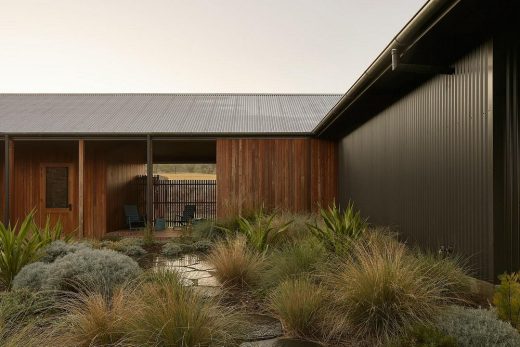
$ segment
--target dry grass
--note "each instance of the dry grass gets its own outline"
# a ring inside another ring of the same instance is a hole
[[[267,257],[267,268],[262,274],[261,287],[266,289],[275,287],[280,283],[285,280],[298,277],[304,274],[308,274],[315,273],[319,267],[327,261],[327,254],[321,243],[313,237],[308,237],[305,239],[286,244],[285,246],[275,250]]]
[[[246,238],[239,236],[216,244],[208,256],[207,260],[214,266],[217,279],[225,286],[229,288],[251,288],[258,285],[262,271],[265,267],[265,261],[263,255],[257,253],[248,248]]]
[[[5,347],[31,347],[54,346],[60,346],[55,337],[54,330],[49,327],[41,327],[33,322],[26,325],[20,326],[15,329],[6,329],[4,326],[0,325],[0,346]]]
[[[135,346],[231,346],[240,332],[240,327],[238,317],[234,312],[209,299],[204,299],[191,289],[183,286],[177,274],[164,271],[149,273],[148,277],[141,283],[135,294],[132,308],[134,312],[127,321],[131,330],[130,339]]]
[[[444,291],[447,280],[441,276],[429,276],[425,271],[424,262],[410,253],[405,246],[387,235],[378,233],[373,234],[355,243],[351,250],[351,255],[342,261],[331,275],[329,286],[334,289],[336,313],[329,316],[331,335],[337,339],[345,338],[346,331],[361,340],[371,341],[375,344],[382,344],[394,337],[404,334],[407,327],[430,323],[449,298]]]
[[[281,321],[286,331],[292,336],[304,338],[318,338],[322,337],[322,325],[323,317],[325,313],[324,306],[327,301],[327,293],[320,285],[313,283],[311,277],[303,277],[301,278],[287,280],[281,283],[271,294],[269,298],[270,308]]]
[[[221,306],[216,301],[202,297],[190,288],[183,285],[178,274],[170,271],[163,270],[147,272],[137,280],[118,290],[110,297],[98,293],[85,291],[72,296],[65,305],[65,314],[56,324],[58,333],[55,339],[55,345],[72,346],[171,346],[175,347],[196,346],[232,346],[241,332],[239,316],[231,309]]]
[[[66,313],[62,320],[61,325],[63,331],[61,335],[61,342],[66,345],[77,346],[108,346],[121,345],[125,340],[127,333],[125,319],[133,314],[133,310],[129,300],[128,295],[122,289],[118,289],[111,297],[95,292],[83,292],[73,296],[67,300],[65,307]]]

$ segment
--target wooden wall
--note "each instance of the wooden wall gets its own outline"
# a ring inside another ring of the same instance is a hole
[[[137,203],[137,195],[132,182],[135,177],[145,173],[145,146],[144,142],[100,141],[85,141],[84,183],[84,238],[101,238],[106,232],[125,228],[123,205]],[[41,198],[40,173],[40,164],[45,163],[73,163],[72,219],[67,222],[62,220],[66,233],[75,233],[78,228],[78,151],[78,141],[15,141],[13,154],[14,160],[13,165],[11,207],[11,219],[13,223],[21,220],[33,209],[38,209]],[[3,213],[3,149],[0,155],[1,168],[0,173],[0,194],[2,198],[0,204],[0,217]],[[43,225],[47,217],[37,210],[36,221]],[[56,222],[58,217],[51,215],[51,222]]]
[[[4,204],[4,142],[0,140],[0,222],[3,222]]]
[[[145,146],[144,142],[130,141],[126,142],[118,141],[92,141],[85,144],[85,176],[84,219],[84,236],[90,238],[101,238],[105,233],[126,228],[123,208],[124,204],[137,204],[137,194],[133,181],[137,175],[143,175],[146,170],[145,166],[146,158]]]
[[[217,139],[217,213],[220,218],[239,213],[243,213],[263,206],[267,209],[275,208],[297,212],[314,211],[318,204],[327,205],[335,199],[337,179],[336,145],[332,142],[306,138],[292,138],[250,139]]]
[[[77,171],[78,157],[77,142],[73,141],[14,141],[14,164],[12,180],[11,211],[11,222],[15,223],[24,219],[31,210],[40,208],[40,200],[44,198],[41,194],[42,191],[40,185],[41,164],[46,163],[72,163],[76,173]],[[77,175],[74,175],[73,181],[72,204],[73,211],[72,212],[74,217],[68,221],[62,221],[64,230],[68,232],[72,232],[78,227],[78,212],[77,195],[78,184]],[[43,216],[38,209],[35,216],[35,220],[41,224],[45,222],[47,216]],[[57,216],[51,215],[51,223],[57,222]]]

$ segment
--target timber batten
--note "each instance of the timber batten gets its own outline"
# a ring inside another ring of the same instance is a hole
[[[337,173],[336,144],[332,142],[307,138],[249,139],[217,139],[217,212],[219,219],[237,213],[244,213],[260,208],[286,210],[296,212],[306,212],[315,210],[318,204],[327,205],[335,200]]]

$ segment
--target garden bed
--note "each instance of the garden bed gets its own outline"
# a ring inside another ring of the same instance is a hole
[[[4,235],[18,235],[10,244],[3,241],[2,251],[5,259],[24,252],[29,255],[10,278],[2,273],[5,290],[0,296],[0,341],[1,345],[120,346],[317,346],[321,345],[334,346],[515,346],[520,344],[518,315],[503,313],[516,312],[516,301],[520,296],[520,282],[517,275],[501,276],[502,284],[490,299],[489,287],[471,278],[463,260],[459,257],[425,253],[407,248],[390,230],[371,227],[350,205],[343,213],[333,207],[320,215],[266,214],[262,212],[198,226],[190,234],[163,242],[140,238],[75,242],[63,239],[58,229],[21,233],[1,227]],[[484,287],[488,290],[487,296],[475,293]],[[10,248],[24,251],[16,253],[8,252]]]

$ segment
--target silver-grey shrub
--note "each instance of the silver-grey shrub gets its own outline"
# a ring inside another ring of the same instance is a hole
[[[196,251],[203,252],[208,252],[213,247],[213,243],[211,241],[207,240],[200,240],[193,243],[193,247]]]
[[[15,278],[13,284],[13,288],[29,288],[33,290],[68,290],[75,291],[79,288],[85,288],[106,293],[111,293],[115,287],[138,276],[141,272],[141,270],[136,262],[131,258],[123,254],[110,250],[98,250],[85,248],[56,259],[53,263],[48,264],[40,262],[29,265],[23,268]]]
[[[161,253],[166,256],[171,257],[180,255],[183,251],[183,250],[179,244],[171,242],[167,242],[169,243],[165,243],[162,247]]]
[[[506,347],[520,346],[520,334],[509,324],[498,319],[495,313],[492,310],[467,308],[458,306],[451,306],[438,320],[437,325],[443,332],[455,338],[461,347],[483,347],[487,346]]]
[[[57,258],[62,257],[68,254],[76,252],[83,249],[90,248],[88,244],[84,243],[67,243],[61,240],[58,240],[51,243],[43,249],[43,254],[39,261],[46,263],[50,263],[54,262]]]
[[[42,262],[36,262],[27,265],[23,267],[13,280],[13,289],[28,289],[34,291],[40,291],[44,283],[49,275],[49,267],[51,267],[51,264]]]

